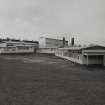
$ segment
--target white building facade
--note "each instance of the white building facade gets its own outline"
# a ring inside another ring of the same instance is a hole
[[[5,41],[1,43],[0,44],[0,54],[9,54],[22,53],[34,53],[37,47],[38,47],[38,43],[33,43],[21,41]]]
[[[38,52],[41,53],[54,54],[55,54],[56,49],[63,46],[63,40],[56,39],[50,38],[41,37],[39,41],[39,48]],[[68,41],[65,41],[65,46],[68,46]]]
[[[67,59],[73,62],[85,65],[94,65],[95,64],[100,65],[104,65],[105,67],[105,47],[101,46],[94,46],[90,47],[86,47],[86,48],[81,47],[77,47],[63,48],[58,48],[55,53],[55,55],[62,58]]]

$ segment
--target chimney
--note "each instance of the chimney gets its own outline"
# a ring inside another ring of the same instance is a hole
[[[63,42],[62,40],[63,44],[63,47],[65,47],[66,41],[64,36],[63,38]]]
[[[74,44],[74,38],[71,38],[71,45],[73,48]]]

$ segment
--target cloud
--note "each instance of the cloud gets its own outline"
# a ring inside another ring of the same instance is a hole
[[[105,1],[103,0],[0,0],[0,28],[1,32],[3,32],[8,33],[8,37],[16,37],[32,39],[38,39],[41,33],[48,36],[48,33],[50,37],[61,37],[65,35],[65,34],[62,33],[66,33],[66,37],[69,38],[69,37],[74,35],[75,36],[80,40],[80,43],[90,42],[94,42],[97,40],[101,40],[105,39],[104,35],[105,33],[104,26],[105,28],[105,5],[104,7]],[[5,35],[0,35],[3,36],[7,37],[7,34]]]

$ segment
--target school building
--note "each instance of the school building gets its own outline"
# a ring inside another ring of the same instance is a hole
[[[55,54],[56,49],[60,47],[67,46],[68,46],[68,42],[66,39],[63,44],[63,40],[51,38],[45,37],[41,37],[39,41],[39,50],[36,52],[40,53],[53,54]]]
[[[10,41],[4,41],[0,43],[0,54],[13,54],[18,53],[16,54],[21,53],[32,53],[36,52],[37,49],[39,45],[38,42],[30,41],[14,41],[8,40]]]
[[[55,53],[55,55],[62,58],[67,59],[73,62],[85,65],[94,65],[95,64],[100,65],[104,65],[105,67],[105,47],[104,46],[94,45],[96,46],[86,47],[74,47],[62,48],[58,48]]]

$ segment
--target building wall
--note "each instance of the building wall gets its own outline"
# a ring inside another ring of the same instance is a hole
[[[55,54],[55,55],[65,59],[67,59],[73,62],[75,62],[81,64],[87,65],[94,64],[101,64],[105,65],[105,51],[103,50],[83,50],[82,52],[79,50],[76,51],[67,49],[58,49]],[[88,58],[87,60],[87,56],[88,54]]]
[[[33,53],[34,52],[34,48],[24,49],[18,49],[17,47],[13,47],[9,48],[5,47],[6,48],[0,48],[0,53],[6,54],[11,53]]]
[[[40,38],[39,41],[39,48],[45,48],[46,47],[46,43],[45,38]]]
[[[44,48],[55,47],[62,47],[63,45],[63,40],[56,39],[48,38],[42,38],[44,37],[40,38],[39,42],[40,48]],[[66,41],[66,47],[68,45],[68,41]]]
[[[46,38],[46,47],[60,47],[64,44],[63,43],[61,40],[51,39]]]
[[[83,59],[83,64],[87,64],[85,65],[90,64],[105,64],[105,57],[104,59],[105,54],[105,50],[83,50],[83,56],[84,54]],[[85,55],[88,55],[88,62],[87,60],[87,56]]]
[[[69,60],[76,63],[83,64],[82,55],[82,54],[70,52],[69,50],[58,50],[60,49],[56,50],[56,51],[55,55],[62,58]]]
[[[104,64],[104,62],[103,62],[103,57],[101,57],[97,55],[97,56],[95,56],[93,55],[93,56],[88,56],[88,62],[87,62],[87,57],[85,56],[83,57],[83,64],[85,64],[85,65],[90,65],[90,64]],[[88,63],[88,64],[87,63]]]
[[[3,54],[12,53],[34,53],[37,48],[38,48],[38,44],[36,43],[28,43],[20,42],[16,42],[8,41],[10,42],[1,43],[0,46],[0,53],[5,53]]]
[[[56,48],[41,48],[37,50],[38,53],[42,53],[51,54],[55,54],[55,52]]]

